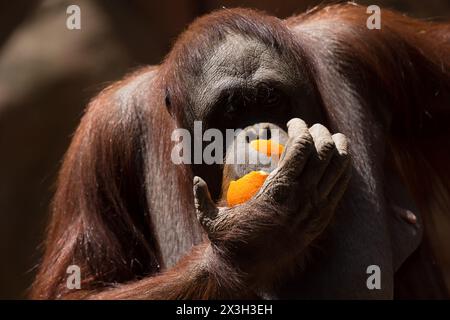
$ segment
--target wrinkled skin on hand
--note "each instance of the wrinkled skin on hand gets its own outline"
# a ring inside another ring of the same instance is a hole
[[[351,168],[346,136],[338,133],[333,135],[323,126],[317,123],[308,129],[306,123],[300,119],[294,118],[288,122],[288,141],[277,168],[269,176],[260,190],[251,200],[238,206],[218,208],[212,200],[206,183],[199,177],[194,177],[194,193],[197,216],[209,238],[214,252],[220,257],[226,257],[233,262],[234,267],[248,275],[251,280],[260,283],[269,278],[267,274],[275,274],[292,265],[292,258],[301,255],[312,241],[323,232],[333,216],[334,210],[345,191],[351,175]]]

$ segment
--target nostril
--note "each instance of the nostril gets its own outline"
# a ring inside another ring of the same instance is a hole
[[[267,135],[266,139],[269,140],[271,139],[271,132],[270,128],[265,129],[267,130],[267,134],[265,135]]]
[[[245,138],[247,143],[250,143],[250,138],[247,134]]]

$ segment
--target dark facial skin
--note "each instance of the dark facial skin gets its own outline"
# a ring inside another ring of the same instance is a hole
[[[213,51],[210,58],[200,67],[201,77],[191,77],[193,92],[190,98],[193,102],[191,106],[192,116],[186,114],[187,119],[191,118],[188,125],[195,119],[205,121],[205,128],[241,128],[261,122],[268,122],[276,124],[286,129],[286,121],[295,116],[301,116],[308,124],[319,120],[319,108],[315,104],[313,96],[307,91],[313,91],[303,75],[293,73],[294,67],[284,60],[275,50],[256,40],[246,39],[237,35],[231,35]]]

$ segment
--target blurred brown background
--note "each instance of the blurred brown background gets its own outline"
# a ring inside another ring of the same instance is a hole
[[[40,1],[16,0],[12,2],[1,1],[0,6],[0,298],[24,298],[33,277],[34,269],[39,259],[40,249],[48,213],[48,206],[54,187],[55,176],[62,157],[86,104],[92,96],[108,83],[117,79],[142,64],[157,64],[168,51],[176,36],[196,17],[221,7],[251,7],[261,9],[280,17],[287,17],[325,1],[301,0],[272,1],[264,0],[241,1],[189,0],[148,1],[142,0],[125,1],[87,0],[48,0]],[[358,1],[362,4],[376,4],[382,7],[390,7],[419,18],[450,19],[450,0],[388,0],[383,1]],[[66,9],[71,3],[81,7],[81,30],[67,30],[66,25]]]

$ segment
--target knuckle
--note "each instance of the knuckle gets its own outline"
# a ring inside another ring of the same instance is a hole
[[[300,125],[304,124],[304,121],[299,118],[292,118],[292,119],[288,121],[287,126],[290,127],[294,125]]]
[[[292,146],[290,152],[290,157],[291,157],[295,159],[297,158],[301,158],[305,157],[314,150],[314,144],[312,140],[308,138],[305,138],[301,137],[297,139],[296,139],[292,142]]]
[[[321,133],[322,132],[328,132],[328,129],[327,131],[326,127],[319,123],[316,123],[312,125],[309,130],[315,132]]]
[[[309,130],[313,136],[315,138],[326,137],[330,139],[331,139],[331,135],[328,129],[323,125],[319,123],[317,123],[315,124],[309,128]]]
[[[334,133],[332,137],[336,140],[340,140],[345,141],[347,140],[347,138],[344,134],[340,133],[336,133],[335,135]]]
[[[288,131],[288,135],[291,136],[296,136],[300,134],[305,131],[308,131],[306,123],[302,120],[298,118],[293,118],[287,123]]]
[[[293,138],[293,144],[298,146],[301,147],[311,146],[314,144],[314,140],[310,133],[306,130],[299,135]]]
[[[347,137],[343,134],[341,133],[337,133],[332,136],[332,137],[339,149],[347,149],[348,147],[348,141]]]
[[[332,139],[322,138],[318,143],[317,152],[318,150],[319,155],[324,155],[329,153],[335,150],[335,144],[333,140]]]
[[[322,149],[326,150],[330,150],[334,148],[335,144],[333,139],[330,133],[326,127],[320,124],[314,124],[309,130],[315,142],[316,147],[318,151]]]

